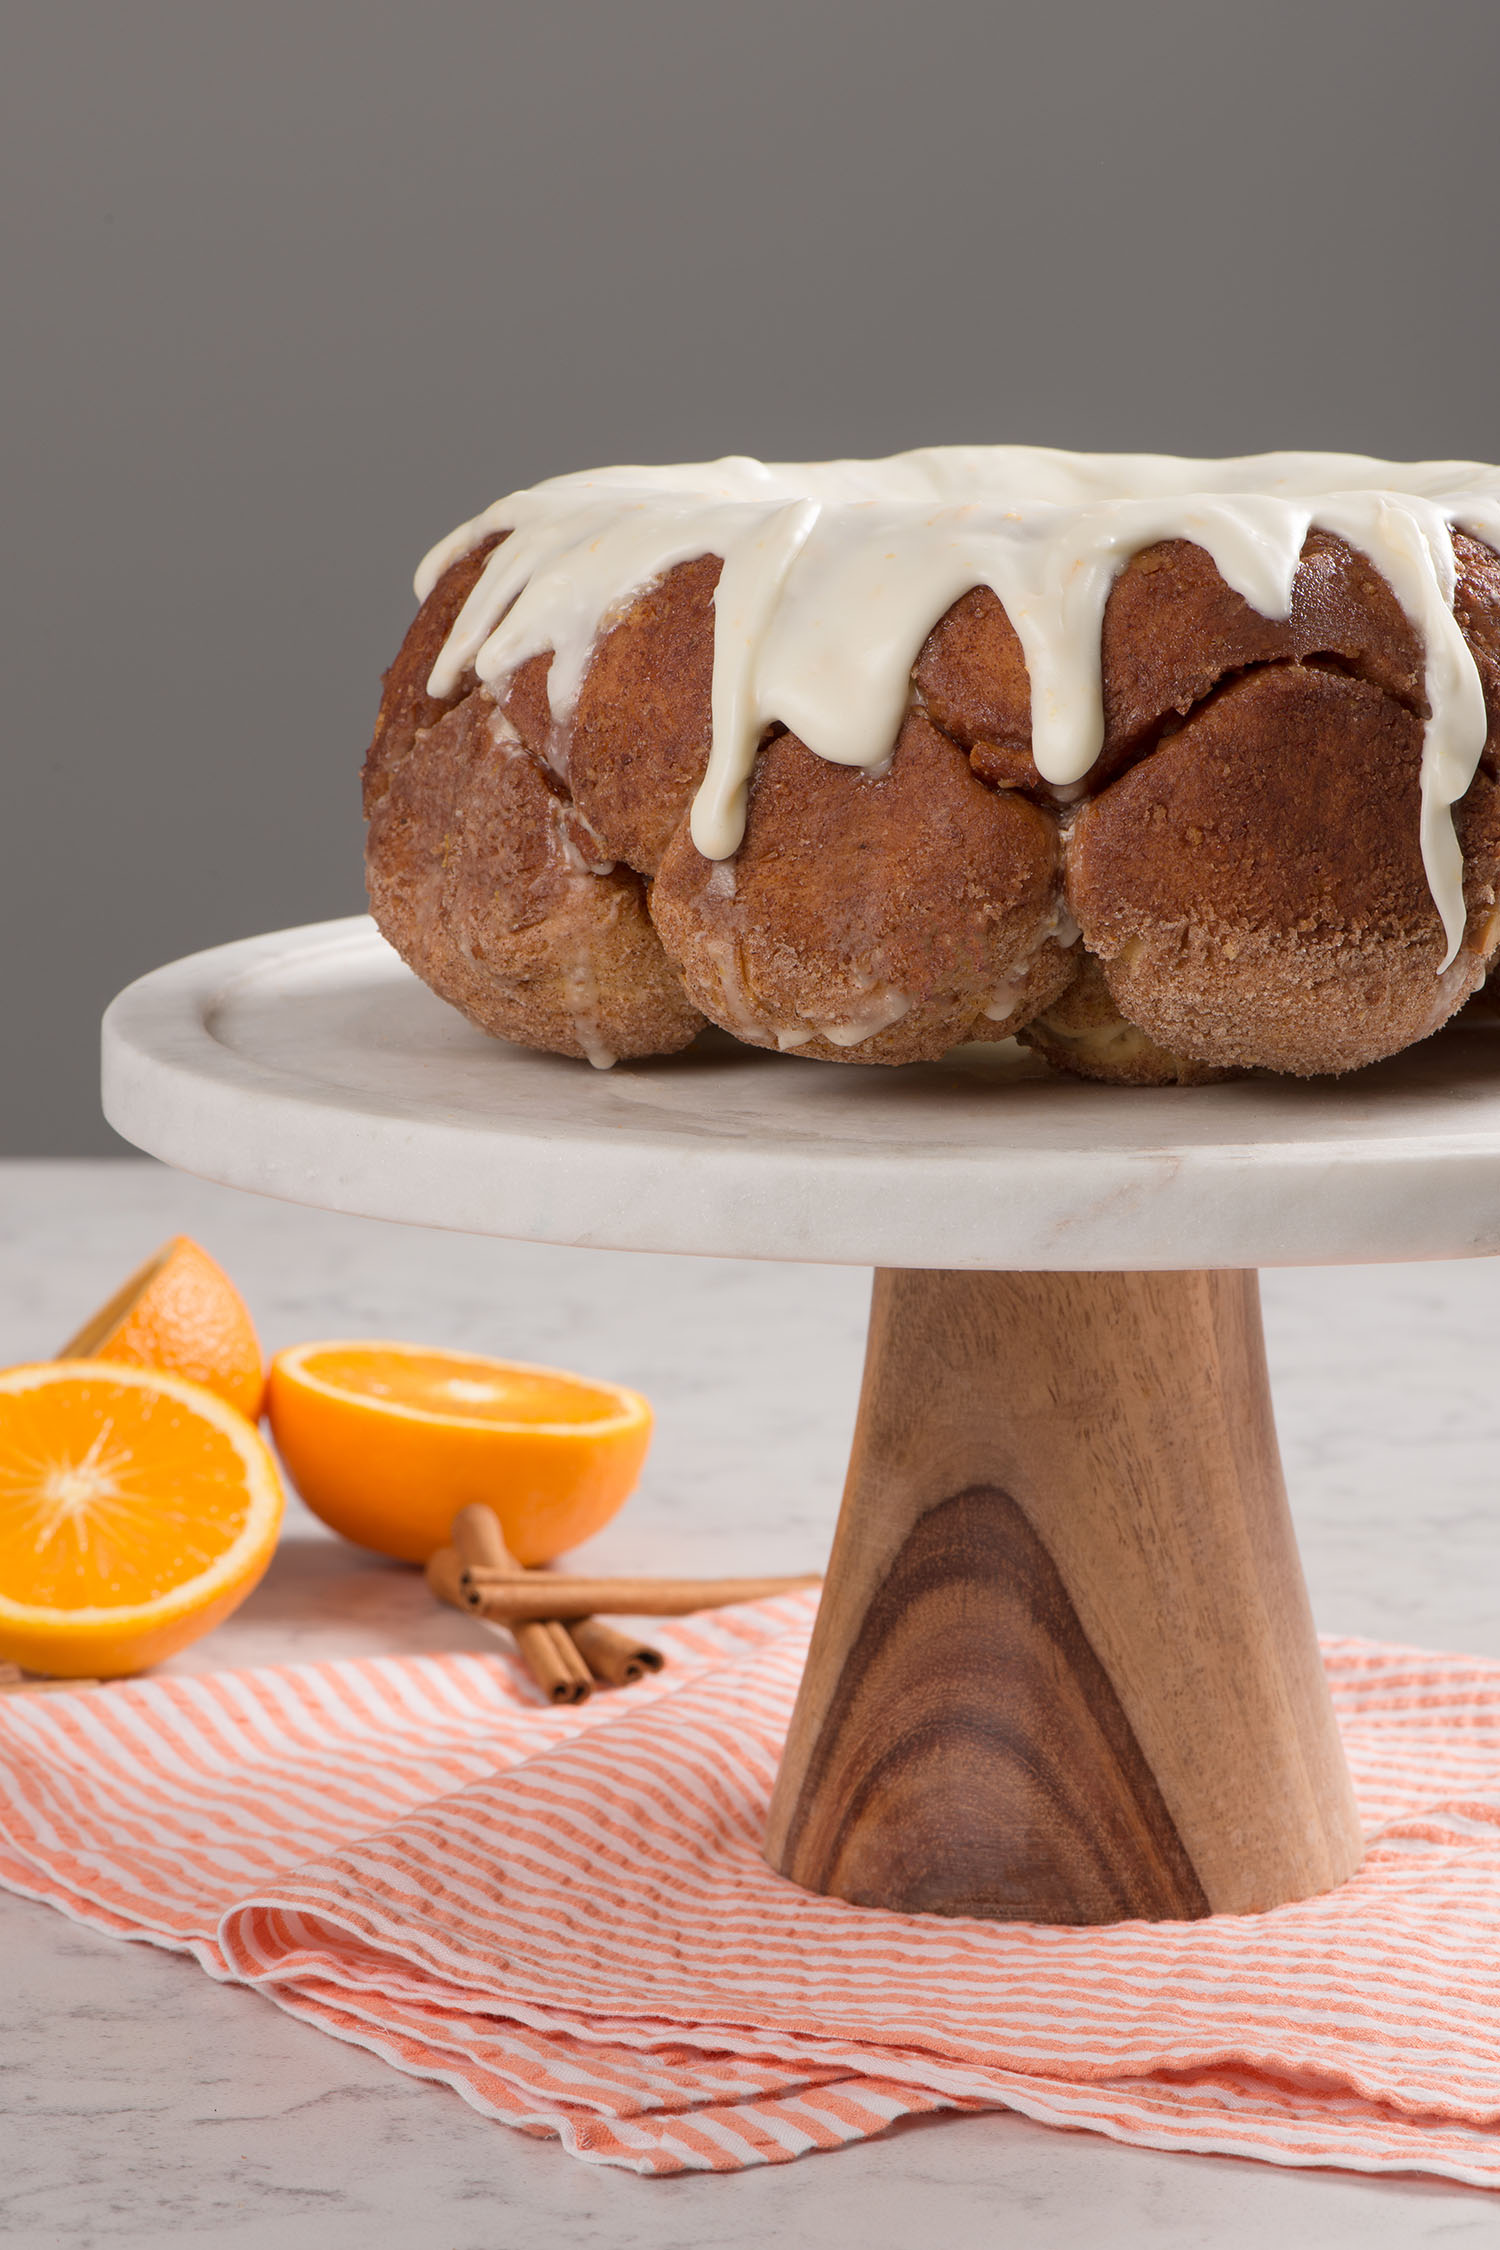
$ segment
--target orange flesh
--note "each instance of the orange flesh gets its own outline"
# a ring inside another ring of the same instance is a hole
[[[139,1604],[169,1592],[214,1564],[244,1528],[247,1510],[244,1463],[227,1437],[172,1399],[101,1378],[0,1394],[0,1586],[13,1601],[62,1609]]]
[[[619,1419],[623,1403],[610,1393],[541,1372],[441,1352],[401,1354],[373,1352],[365,1349],[304,1354],[299,1365],[311,1378],[347,1393],[437,1415],[491,1424],[582,1425]]]

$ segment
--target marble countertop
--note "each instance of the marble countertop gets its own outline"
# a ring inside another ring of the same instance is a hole
[[[0,1894],[4,2011],[0,2233],[16,2250],[210,2244],[232,2250],[488,2250],[524,2240],[528,2250],[714,2250],[722,2244],[987,2247],[1258,2250],[1281,2238],[1334,2250],[1494,2241],[1500,2222],[1493,2196],[1416,2178],[1373,2179],[1123,2148],[1003,2115],[910,2123],[877,2142],[735,2177],[652,2181],[584,2165],[477,2116],[448,2090],[414,2081],[167,1954],[94,1936],[41,1905]],[[0,1165],[0,1364],[47,1354],[169,1232],[194,1233],[232,1270],[270,1347],[314,1335],[392,1333],[594,1370],[643,1387],[658,1405],[658,1435],[641,1492],[589,1559],[682,1570],[789,1570],[818,1565],[826,1549],[851,1432],[868,1282],[856,1271],[541,1248],[384,1225],[255,1200],[138,1162]],[[1500,1525],[1494,1503],[1500,1454],[1500,1269],[1478,1263],[1271,1273],[1264,1278],[1268,1339],[1289,1481],[1318,1622],[1324,1627],[1500,1656]],[[171,1667],[186,1669],[345,1654],[474,1646],[474,1625],[436,1607],[413,1576],[342,1545],[295,1506],[273,1571],[237,1616]]]

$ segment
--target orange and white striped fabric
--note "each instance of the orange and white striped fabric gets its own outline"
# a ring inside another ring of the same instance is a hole
[[[0,1698],[0,1881],[106,1932],[191,1952],[213,1976],[254,1985],[290,2013],[456,2090],[478,2110],[590,2159],[650,2173],[738,2169],[862,2140],[909,2113],[1002,2108],[1144,2145],[1372,2171],[1415,2170],[1500,2188],[1500,1663],[1336,1640],[1324,1652],[1372,1846],[1362,1873],[1338,1892],[1260,1917],[1078,1929],[902,1917],[806,1895],[769,1872],[757,1851],[770,1785],[805,1649],[812,1599],[800,1595],[671,1627],[667,1675],[573,1710],[542,1708],[501,1656],[392,1658],[164,1679],[54,1696]]]

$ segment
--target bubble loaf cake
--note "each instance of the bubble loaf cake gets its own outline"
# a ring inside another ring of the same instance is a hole
[[[1428,1035],[1478,987],[1500,935],[1500,471],[1470,463],[1391,464],[1354,456],[1285,454],[1221,461],[942,447],[872,462],[611,469],[558,478],[503,500],[432,550],[417,575],[421,609],[388,676],[365,772],[369,895],[378,926],[430,987],[494,1035],[598,1064],[681,1049],[709,1018],[742,1041],[817,1060],[898,1064],[1015,1033],[1058,1067],[1118,1083],[1194,1083],[1252,1067],[1302,1075],[1354,1070]]]

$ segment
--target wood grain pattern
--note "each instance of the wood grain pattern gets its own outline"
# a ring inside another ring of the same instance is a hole
[[[858,1903],[885,1904],[893,1882],[905,1908],[956,1914],[1075,1922],[1202,1916],[1208,1904],[1107,1676],[1085,1637],[1051,1557],[1009,1495],[980,1485],[939,1503],[918,1520],[867,1612],[835,1686],[785,1843],[789,1860],[817,1853],[817,1887]]]
[[[772,1864],[806,1886],[868,1904],[1060,1923],[1259,1910],[1333,1886],[1357,1867],[1361,1841],[1285,1503],[1252,1273],[973,1275],[878,1273],[860,1415],[822,1609],[771,1810],[765,1850]]]

